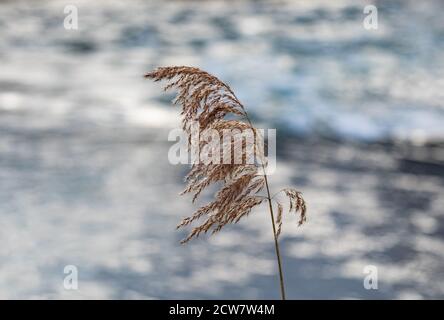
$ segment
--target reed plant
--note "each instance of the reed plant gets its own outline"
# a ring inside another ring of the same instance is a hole
[[[253,163],[245,161],[241,163],[227,162],[206,164],[200,162],[192,163],[191,168],[185,179],[187,183],[186,187],[182,194],[193,193],[193,203],[205,188],[211,185],[220,185],[219,190],[215,193],[213,201],[199,208],[190,216],[183,219],[176,228],[182,228],[193,224],[197,224],[181,243],[186,243],[204,233],[218,233],[226,224],[236,223],[249,214],[253,208],[266,202],[268,206],[271,222],[278,268],[281,297],[285,300],[285,285],[278,239],[282,230],[282,219],[284,207],[276,195],[281,194],[288,198],[289,212],[293,212],[299,215],[299,226],[306,221],[306,204],[300,191],[290,188],[285,188],[274,194],[270,191],[267,173],[265,168],[267,161],[263,152],[264,146],[257,142],[256,138],[254,148],[263,157],[258,161]],[[166,80],[167,84],[164,90],[177,89],[177,94],[174,103],[181,105],[182,128],[187,135],[189,145],[196,144],[202,147],[207,142],[203,141],[193,141],[194,137],[192,130],[193,123],[197,123],[200,130],[211,129],[221,133],[225,129],[242,130],[251,130],[257,135],[261,134],[253,125],[244,106],[239,100],[229,86],[214,76],[198,68],[183,66],[161,67],[145,75],[145,77],[157,81]],[[235,145],[234,140],[224,141],[226,147],[239,148],[239,144]],[[248,157],[245,144],[241,142],[241,151],[244,160]]]

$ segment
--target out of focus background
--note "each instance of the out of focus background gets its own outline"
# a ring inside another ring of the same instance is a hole
[[[285,216],[281,239],[287,294],[290,299],[427,299],[444,297],[444,5],[443,1],[358,1],[354,0],[266,1],[0,1],[0,299],[53,299],[133,299],[280,298],[269,214],[265,207],[212,238],[195,240],[182,247],[178,242],[187,232],[174,230],[177,223],[196,209],[188,197],[179,197],[187,166],[174,166],[168,163],[168,131],[178,126],[179,110],[169,104],[173,94],[164,94],[160,86],[142,78],[143,74],[157,66],[188,65],[203,68],[231,85],[260,128],[277,128],[278,163],[276,173],[271,177],[272,189],[292,185],[302,191],[308,204],[308,222],[298,229],[296,216]],[[63,287],[65,265],[78,267],[79,290],[68,290]],[[378,8],[378,29],[366,30],[363,25],[365,5],[372,4]],[[78,30],[64,29],[65,5],[74,5],[78,10]],[[365,267],[370,265],[378,267],[378,290],[364,289]]]

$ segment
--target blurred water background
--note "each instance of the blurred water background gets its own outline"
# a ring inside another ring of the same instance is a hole
[[[191,65],[205,69],[230,84],[260,127],[278,128],[278,171],[271,177],[273,189],[291,184],[303,191],[309,207],[309,223],[297,229],[297,216],[285,216],[281,239],[288,298],[371,299],[444,298],[444,106],[444,1],[317,1],[0,1],[0,298],[164,299],[169,298],[279,298],[276,265],[269,217],[265,207],[210,239],[199,239],[181,247],[179,241],[186,233],[174,230],[177,223],[195,209],[188,197],[178,197],[187,167],[169,165],[167,132],[178,125],[178,109],[170,106],[171,95],[165,95],[159,86],[143,79],[141,75],[159,65]],[[70,291],[63,288],[64,266],[75,265],[79,271],[79,290]],[[64,7],[70,3],[78,6],[79,30],[64,30]],[[375,4],[379,11],[378,30],[365,30],[363,9],[366,4]],[[366,265],[378,266],[378,290],[366,290],[363,286]]]

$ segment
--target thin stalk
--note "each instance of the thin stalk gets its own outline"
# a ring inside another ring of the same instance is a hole
[[[264,177],[267,193],[267,197],[269,205],[269,209],[272,225],[273,234],[274,238],[275,249],[278,265],[280,285],[281,296],[282,300],[286,300],[285,293],[284,279],[282,265],[280,252],[275,223],[273,208],[271,200],[270,191],[268,181],[264,164],[264,161],[261,161],[261,165],[263,170]],[[242,106],[245,116],[247,120],[251,127],[253,127],[252,123],[246,112],[245,108]]]
[[[274,239],[275,244],[275,248],[277,259],[279,272],[280,284],[281,294],[282,300],[286,300],[285,295],[284,280],[282,266],[280,252],[279,247],[276,230],[275,222],[271,200],[267,176],[264,170],[264,176],[267,192],[269,207],[272,224]]]

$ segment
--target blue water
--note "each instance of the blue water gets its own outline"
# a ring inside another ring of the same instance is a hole
[[[353,142],[385,141],[412,142],[416,145],[444,139],[444,30],[442,1],[375,1],[379,11],[378,30],[366,30],[363,25],[365,1],[241,1],[228,3],[219,1],[0,1],[0,263],[0,298],[279,298],[269,217],[263,208],[237,226],[229,227],[216,237],[181,246],[177,243],[185,234],[174,230],[177,222],[196,208],[187,198],[178,197],[186,168],[169,165],[167,132],[178,125],[178,110],[170,106],[171,95],[165,95],[159,86],[141,78],[145,72],[162,65],[190,65],[200,67],[227,81],[250,111],[255,122],[264,127],[278,128],[278,138],[291,137],[289,146],[277,143],[280,150],[292,150],[295,154],[280,159],[272,182],[274,188],[294,184],[302,189],[309,203],[309,224],[296,229],[297,217],[288,217],[281,237],[289,298],[434,298],[443,296],[443,240],[442,181],[440,174],[415,176],[398,168],[397,156],[390,151],[355,148],[347,144],[331,147],[319,145],[298,149],[297,137],[341,138]],[[380,286],[375,292],[363,289],[363,268],[367,265],[379,266]],[[79,270],[79,290],[70,291],[63,288],[64,265],[76,265]],[[79,30],[63,29],[64,9],[66,4],[76,4],[79,11]]]
[[[106,124],[131,125],[135,114],[146,112],[160,99],[158,91],[140,80],[139,75],[157,65],[188,64],[204,68],[230,83],[244,102],[256,116],[276,127],[286,128],[296,133],[316,134],[366,140],[402,139],[439,140],[443,138],[444,28],[439,12],[443,9],[442,1],[427,1],[418,5],[415,1],[383,1],[378,4],[378,30],[366,30],[363,26],[363,2],[349,0],[337,5],[327,1],[274,3],[241,1],[234,6],[215,1],[205,4],[194,2],[161,4],[157,1],[131,1],[127,6],[116,0],[105,5],[78,1],[79,30],[64,30],[63,25],[65,1],[3,2],[0,11],[2,28],[0,50],[2,59],[0,109],[9,116],[15,112],[26,112],[26,124],[35,122],[35,113],[41,113],[41,103],[45,105],[46,123],[38,126],[45,128],[55,127],[61,121],[75,121],[79,124],[102,121]],[[14,125],[12,121],[6,120],[6,125]]]

